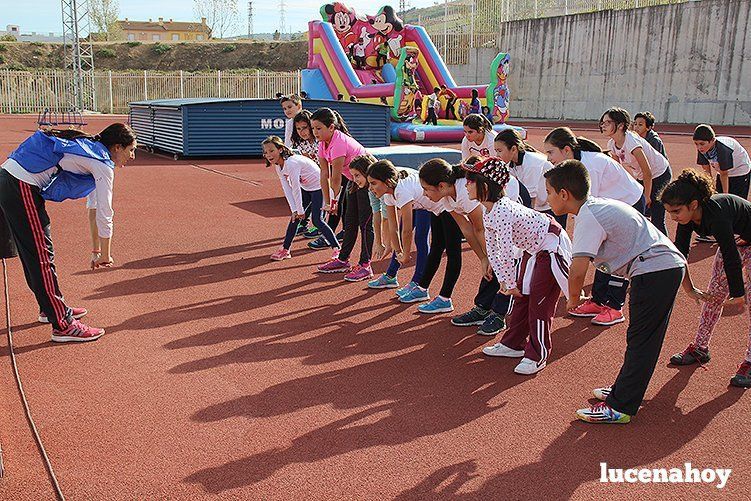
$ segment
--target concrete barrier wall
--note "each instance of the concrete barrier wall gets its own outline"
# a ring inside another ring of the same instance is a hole
[[[510,22],[502,26],[498,48],[474,50],[467,65],[449,67],[460,84],[488,84],[490,63],[499,50],[511,54],[511,74],[509,79],[512,117],[561,119],[598,119],[605,109],[617,105],[632,111],[652,110],[660,121],[679,123],[703,122],[728,125],[749,125],[751,121],[751,0],[702,0],[663,6]]]

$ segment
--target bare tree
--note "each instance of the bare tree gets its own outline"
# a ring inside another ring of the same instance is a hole
[[[115,40],[121,38],[122,30],[118,23],[119,11],[119,5],[117,0],[89,0],[89,12],[91,21],[93,25],[100,34],[104,34],[107,41]]]
[[[238,0],[194,0],[194,12],[197,18],[206,18],[206,22],[211,31],[213,37],[222,38],[236,28],[239,20]]]

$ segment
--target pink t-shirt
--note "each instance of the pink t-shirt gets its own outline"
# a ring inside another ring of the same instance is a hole
[[[323,141],[320,142],[318,152],[319,158],[325,159],[331,167],[334,159],[344,157],[344,164],[342,169],[342,173],[347,179],[352,180],[349,166],[352,160],[357,157],[366,154],[366,149],[356,140],[352,137],[343,133],[339,130],[335,130],[328,144]]]

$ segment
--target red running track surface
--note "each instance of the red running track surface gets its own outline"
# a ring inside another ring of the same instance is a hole
[[[742,390],[727,385],[745,351],[749,320],[745,314],[727,312],[716,330],[709,370],[667,367],[668,357],[692,340],[699,309],[680,293],[662,355],[641,412],[628,426],[597,426],[574,421],[574,410],[589,403],[592,388],[612,382],[623,359],[625,324],[603,330],[584,321],[558,316],[554,322],[552,357],[548,367],[533,378],[513,374],[514,361],[484,358],[480,349],[491,340],[449,324],[449,316],[421,317],[412,306],[396,304],[391,291],[368,291],[364,284],[343,283],[340,276],[316,276],[313,266],[326,258],[326,251],[311,252],[296,240],[292,260],[274,264],[267,257],[280,246],[288,211],[275,174],[254,160],[175,161],[139,151],[137,160],[116,173],[115,269],[88,272],[89,245],[84,203],[49,204],[61,284],[69,303],[89,307],[88,322],[108,329],[102,340],[84,345],[52,345],[48,326],[35,324],[36,306],[17,260],[8,261],[16,348],[31,407],[64,492],[71,499],[389,499],[523,499],[744,498],[751,487],[748,471],[749,400]],[[6,477],[0,480],[0,499],[52,499],[52,491],[24,419],[6,355],[0,360],[0,441],[4,450]],[[599,483],[600,461],[615,467],[681,467],[687,461],[701,468],[733,468],[726,489],[697,485],[616,485]],[[0,119],[0,157],[4,158],[35,126],[35,117],[4,117]],[[469,249],[454,301],[458,311],[469,308],[481,274]],[[694,154],[689,135],[664,135],[675,172],[693,165]],[[714,248],[702,244],[693,251],[691,272],[699,285],[707,283]],[[531,128],[530,141],[538,148],[547,130]],[[112,118],[90,120],[93,132]],[[0,350],[8,354],[3,335]]]

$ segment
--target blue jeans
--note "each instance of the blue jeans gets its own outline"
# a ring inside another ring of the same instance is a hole
[[[311,218],[313,223],[323,236],[332,249],[340,247],[332,230],[328,225],[321,217],[321,211],[323,199],[321,190],[311,191],[302,190],[303,193],[309,195],[304,197],[304,199],[310,198],[309,204],[305,209],[306,213],[310,209]],[[289,250],[293,240],[296,235],[297,229],[299,223],[295,220],[291,220],[288,226],[283,244],[283,248]]]
[[[662,174],[652,180],[652,192],[650,196],[651,206],[646,209],[645,215],[649,217],[653,225],[664,234],[667,235],[667,230],[665,224],[665,209],[663,204],[658,199],[658,197],[663,188],[671,181],[672,175],[671,171],[669,168]],[[638,182],[643,185],[643,181]]]
[[[417,283],[419,282],[423,275],[429,250],[428,237],[430,229],[430,212],[422,209],[414,209],[413,214],[414,238],[417,251],[415,270],[411,281]],[[395,277],[401,265],[393,253],[386,275],[390,277]],[[411,243],[402,242],[404,246],[411,245]]]

